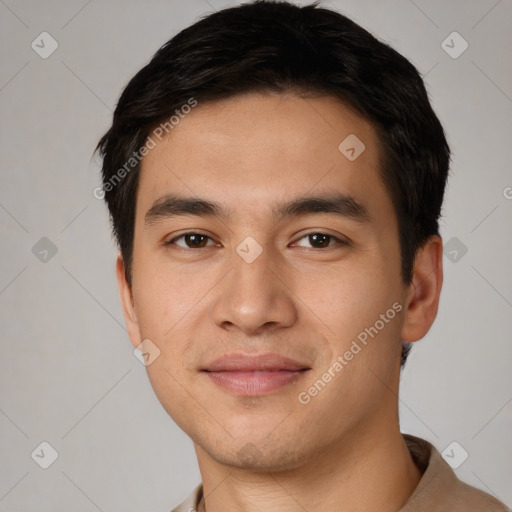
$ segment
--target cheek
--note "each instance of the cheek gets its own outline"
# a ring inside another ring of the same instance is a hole
[[[212,285],[201,275],[188,275],[175,269],[166,268],[165,263],[141,259],[138,268],[134,268],[133,279],[133,289],[135,306],[141,337],[153,341],[160,351],[158,356],[146,369],[150,383],[161,405],[180,427],[191,429],[186,423],[186,418],[201,417],[201,410],[195,410],[197,405],[190,397],[189,387],[193,376],[191,358],[194,348],[194,333],[198,331],[193,319],[205,313],[202,309],[201,299]]]
[[[332,268],[327,268],[322,272],[316,272],[313,280],[310,275],[305,275],[297,281],[296,293],[317,316],[337,335],[341,335],[345,338],[356,335],[359,330],[373,323],[400,297],[399,290],[394,276],[390,274],[389,265],[384,258],[380,258],[376,250],[361,257]]]
[[[322,298],[317,301],[318,308],[316,312],[322,311],[322,315],[331,330],[327,342],[328,357],[312,376],[310,380],[302,391],[315,393],[320,390],[307,406],[312,417],[322,418],[326,423],[330,422],[333,436],[348,424],[355,424],[364,412],[369,414],[378,408],[391,389],[399,358],[399,342],[401,319],[401,302],[400,289],[391,278],[387,278],[385,262],[366,267],[364,272],[347,272],[346,276],[333,280]],[[334,408],[344,412],[333,420],[330,413]],[[322,382],[328,380],[324,389]]]
[[[182,329],[191,313],[211,286],[208,279],[203,272],[191,272],[186,265],[177,267],[161,256],[156,257],[141,253],[133,269],[133,287],[134,301],[141,334],[146,337],[158,339],[163,341],[169,338],[175,339],[173,332]]]
[[[339,375],[333,387],[338,389],[338,393],[331,398],[336,401],[346,392],[350,394],[349,390],[362,389],[370,390],[368,377],[375,381],[376,377],[369,372],[369,368],[386,380],[395,367],[399,357],[402,301],[402,290],[395,262],[379,256],[379,251],[375,251],[371,257],[367,254],[368,258],[346,268],[346,273],[342,269],[325,280],[329,285],[325,286],[322,293],[310,285],[309,292],[316,298],[312,310],[329,326],[328,359],[331,364],[341,356],[344,369]]]

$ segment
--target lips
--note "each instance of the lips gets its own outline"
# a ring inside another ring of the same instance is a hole
[[[297,360],[271,353],[252,356],[241,354],[231,354],[225,355],[208,364],[202,371],[217,385],[226,391],[239,396],[256,396],[269,393],[298,380],[311,368],[307,365]]]
[[[242,354],[229,354],[216,359],[205,367],[205,371],[219,372],[224,371],[239,371],[243,372],[260,371],[275,371],[286,370],[293,371],[309,369],[307,365],[292,359],[276,354],[269,353],[260,355],[250,356]]]

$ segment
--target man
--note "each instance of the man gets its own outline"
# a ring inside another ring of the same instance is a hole
[[[284,2],[260,1],[220,11],[189,27],[167,42],[125,88],[115,111],[113,125],[98,144],[103,160],[103,189],[120,250],[117,272],[124,314],[132,344],[143,352],[149,379],[164,409],[193,440],[203,483],[175,511],[413,511],[506,511],[496,499],[459,481],[435,448],[418,438],[401,434],[398,421],[398,388],[400,372],[411,343],[424,337],[436,317],[442,283],[442,244],[437,228],[449,163],[449,150],[442,128],[429,103],[422,80],[405,58],[338,13],[314,5],[301,7]]]

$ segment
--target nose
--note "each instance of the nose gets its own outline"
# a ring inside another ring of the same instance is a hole
[[[284,272],[272,257],[269,251],[264,251],[256,260],[249,263],[234,253],[231,270],[222,281],[216,291],[213,310],[213,320],[219,327],[232,331],[236,330],[248,336],[265,334],[281,328],[293,326],[297,319],[297,311],[292,290]]]

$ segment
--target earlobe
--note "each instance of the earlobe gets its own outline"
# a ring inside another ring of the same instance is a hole
[[[116,273],[121,303],[127,329],[132,344],[135,348],[141,343],[141,337],[131,288],[126,279],[125,266],[121,253],[119,252],[116,263]]]
[[[401,334],[402,340],[412,342],[417,341],[426,335],[436,318],[443,279],[442,259],[443,255],[443,246],[441,238],[433,234],[423,245],[416,254],[413,277],[408,289],[404,321]]]

